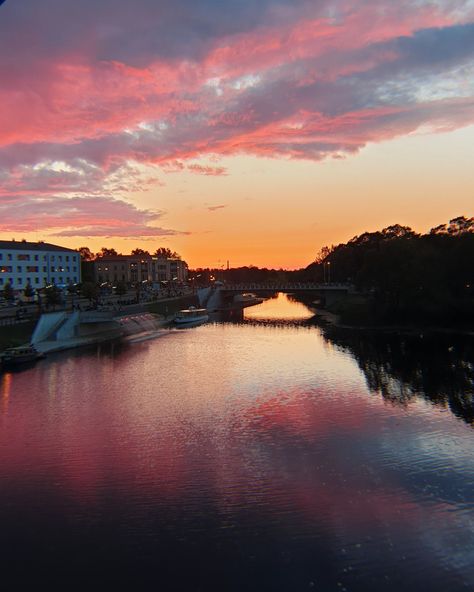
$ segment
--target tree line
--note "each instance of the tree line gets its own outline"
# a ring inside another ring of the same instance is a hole
[[[98,258],[107,257],[113,257],[122,256],[122,253],[118,252],[113,248],[102,247],[100,251],[96,253],[92,252],[89,247],[81,247],[76,250],[80,253],[82,261],[92,261]],[[149,257],[151,256],[159,258],[168,258],[181,259],[181,256],[176,252],[166,247],[160,247],[151,253],[147,250],[137,248],[131,251],[131,256],[144,257]]]
[[[369,296],[367,313],[375,322],[435,322],[439,324],[466,323],[472,324],[474,319],[474,219],[460,216],[431,229],[427,234],[418,234],[409,227],[396,224],[375,232],[365,232],[344,243],[322,249],[312,264],[294,274],[301,280],[328,281],[329,273],[331,282],[351,282],[360,291]]]

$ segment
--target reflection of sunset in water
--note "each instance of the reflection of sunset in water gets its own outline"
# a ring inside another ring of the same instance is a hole
[[[2,412],[0,436],[0,517],[4,539],[19,538],[26,562],[37,569],[55,569],[58,562],[74,571],[77,556],[84,571],[119,564],[131,573],[152,574],[154,585],[163,589],[197,589],[198,584],[218,583],[219,590],[284,592],[308,589],[308,582],[321,582],[321,590],[345,589],[356,592],[378,589],[391,592],[427,585],[431,592],[458,591],[457,581],[474,582],[469,542],[474,540],[470,503],[474,469],[471,427],[413,388],[413,398],[401,405],[378,390],[378,371],[395,383],[394,344],[386,350],[388,358],[376,357],[358,333],[355,343],[326,340],[321,329],[298,321],[311,316],[311,311],[281,295],[245,312],[271,322],[212,323],[189,329],[173,330],[161,338],[124,347],[104,344],[96,349],[52,355],[33,368],[0,377]],[[4,545],[2,560],[6,566],[17,560],[17,547]],[[461,360],[453,377],[452,392],[460,378]],[[467,541],[452,550],[443,540]],[[448,350],[442,349],[435,359],[440,367]]]
[[[268,298],[261,304],[244,309],[244,317],[250,319],[284,319],[288,320],[293,319],[304,319],[309,318],[314,315],[306,306],[298,302],[290,300],[287,294],[282,293],[278,293],[276,298]]]

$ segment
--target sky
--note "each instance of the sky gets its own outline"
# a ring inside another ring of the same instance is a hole
[[[309,265],[322,246],[345,242],[358,234],[400,222],[422,232],[459,215],[474,215],[474,0],[172,0],[5,0],[0,7],[0,239],[44,240],[72,248],[88,245],[95,252],[105,245],[126,253],[137,247],[152,251],[163,245],[177,251],[193,268],[250,265],[293,269]]]

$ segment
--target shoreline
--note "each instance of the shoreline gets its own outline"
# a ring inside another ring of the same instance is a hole
[[[315,311],[315,318],[319,324],[327,328],[332,328],[346,330],[385,333],[395,333],[409,335],[432,333],[451,334],[456,334],[474,336],[474,329],[463,329],[459,327],[444,327],[428,325],[349,325],[340,322],[340,316],[325,310]]]

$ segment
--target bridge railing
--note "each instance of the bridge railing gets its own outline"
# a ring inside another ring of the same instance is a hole
[[[225,291],[235,291],[246,292],[266,290],[271,291],[288,291],[293,290],[297,291],[302,290],[344,290],[349,291],[353,289],[352,284],[336,282],[328,283],[304,282],[291,282],[289,283],[249,283],[225,284],[215,288]]]

